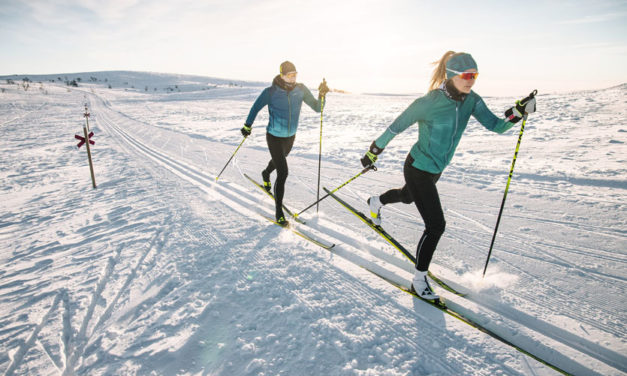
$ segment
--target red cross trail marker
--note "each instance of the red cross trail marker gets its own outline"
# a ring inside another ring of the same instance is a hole
[[[84,144],[85,144],[85,137],[82,137],[78,135],[74,135],[76,136],[74,137],[80,141],[77,145],[78,149],[79,148]],[[95,134],[92,132],[90,132],[88,136],[89,140],[89,142],[91,145],[95,145],[95,141],[91,140],[91,137]]]

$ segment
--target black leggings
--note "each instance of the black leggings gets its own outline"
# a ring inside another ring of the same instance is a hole
[[[284,138],[274,136],[269,133],[266,133],[266,138],[269,150],[271,155],[271,159],[264,171],[264,175],[268,176],[276,169],[277,173],[277,177],[274,184],[274,191],[276,210],[276,215],[277,219],[283,215],[282,204],[285,190],[284,188],[288,173],[288,166],[286,158],[290,152],[294,143],[295,136]]]
[[[445,229],[446,224],[437,189],[436,184],[442,174],[433,174],[417,169],[412,166],[414,159],[408,154],[404,167],[405,186],[400,189],[393,189],[386,192],[380,196],[381,203],[385,205],[391,203],[402,202],[407,204],[414,202],[425,224],[425,229],[417,247],[416,254],[416,269],[420,271],[427,271],[439,240]]]

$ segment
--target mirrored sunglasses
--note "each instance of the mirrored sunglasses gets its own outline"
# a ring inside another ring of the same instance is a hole
[[[461,76],[462,79],[467,80],[477,79],[477,78],[479,74],[478,72],[461,72],[450,69],[447,68],[447,70]]]

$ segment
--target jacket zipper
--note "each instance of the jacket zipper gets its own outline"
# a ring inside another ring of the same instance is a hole
[[[289,91],[287,92],[288,108],[288,137],[291,132],[291,102],[290,100]]]
[[[456,118],[454,131],[451,138],[451,143],[449,149],[447,153],[447,157],[449,157],[449,155],[453,147],[455,137],[458,127],[458,111],[459,105],[458,107],[458,103],[456,100]]]

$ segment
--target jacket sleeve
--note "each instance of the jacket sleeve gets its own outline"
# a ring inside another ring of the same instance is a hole
[[[246,126],[251,126],[253,123],[259,111],[264,107],[269,104],[270,96],[270,88],[265,88],[256,100],[253,105],[245,122]]]
[[[321,99],[316,100],[311,92],[305,85],[300,85],[303,89],[304,94],[303,101],[311,108],[316,112],[319,113],[322,111],[323,104]]]
[[[426,116],[428,105],[426,97],[422,97],[415,100],[407,109],[402,112],[386,130],[382,135],[378,137],[375,141],[376,146],[382,149],[386,147],[389,142],[398,134],[404,131],[410,126],[420,120],[424,120]]]
[[[490,111],[485,103],[481,97],[478,97],[478,99],[473,110],[472,115],[487,129],[494,132],[501,134],[510,129],[514,124],[507,121],[507,120],[499,118]]]

